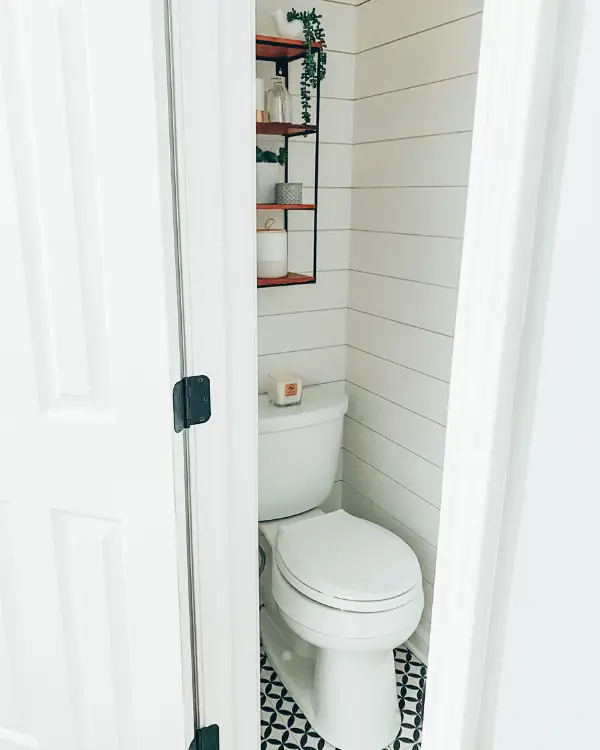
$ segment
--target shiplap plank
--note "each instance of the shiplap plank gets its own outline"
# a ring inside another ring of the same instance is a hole
[[[409,140],[405,139],[390,142],[363,144],[354,147],[353,187],[449,186],[468,185],[471,141],[471,133],[457,133]],[[329,180],[329,171],[325,175]]]
[[[344,450],[344,465],[343,471],[344,481],[381,508],[431,545],[436,547],[439,527],[439,513],[438,509],[348,451]]]
[[[481,15],[477,14],[443,26],[432,29],[425,34],[412,36],[363,52],[357,56],[355,95],[357,99],[464,75],[475,73],[478,67],[481,27]]]
[[[353,231],[351,239],[351,268],[358,271],[457,288],[459,282],[462,247],[462,240],[414,235],[404,235],[375,232]]]
[[[344,345],[346,338],[346,309],[266,316],[258,318],[258,355],[295,351]]]
[[[445,441],[445,428],[429,420],[360,387],[347,382],[347,390],[349,397],[349,405],[348,416],[412,451],[440,467],[443,465]]]
[[[371,429],[348,417],[345,421],[344,430],[344,448],[360,458],[429,503],[439,508],[441,495],[442,469],[430,462]]]
[[[351,309],[371,314],[448,336],[453,336],[456,313],[457,292],[453,289],[383,276],[350,271],[349,296]]]
[[[452,2],[440,2],[440,0],[418,0],[418,2],[400,2],[396,0],[379,0],[365,3],[359,8],[358,25],[358,34],[356,51],[360,52],[382,44],[386,44],[402,37],[418,33],[472,14],[482,10],[484,0],[452,0]]]
[[[393,188],[371,189],[359,188],[352,191],[352,223],[354,229],[412,234],[430,235],[457,238],[463,237],[466,206],[467,187],[434,187],[432,188]]]
[[[349,345],[404,366],[449,382],[453,344],[452,338],[436,333],[357,311],[353,309],[348,309],[347,340]]]
[[[476,75],[471,75],[463,78],[453,79],[357,101],[355,105],[354,122],[355,143],[360,143],[471,130],[473,124],[475,97],[477,81]]]
[[[447,383],[348,346],[347,357],[347,380],[403,407],[443,425],[446,423],[449,387]]]

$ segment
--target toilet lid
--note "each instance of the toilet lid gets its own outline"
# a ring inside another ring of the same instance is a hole
[[[387,608],[376,603],[401,597],[422,582],[421,571],[416,555],[404,541],[386,529],[338,510],[334,512],[307,519],[281,528],[277,538],[277,555],[281,572],[291,585],[301,582],[303,593],[314,592],[316,600],[327,603],[323,596],[343,601],[365,603],[365,610]]]

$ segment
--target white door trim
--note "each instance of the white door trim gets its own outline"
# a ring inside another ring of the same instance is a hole
[[[219,724],[221,750],[258,750],[260,741],[257,535],[258,531],[257,483],[256,266],[254,241],[255,231],[255,78],[254,3],[244,0],[216,3],[212,0],[172,0],[173,44],[179,159],[179,199],[188,374],[207,374],[211,380],[212,420],[189,431],[195,544],[196,602],[199,635],[198,666],[201,684],[200,725]]]
[[[519,349],[526,301],[553,63],[556,22],[560,0],[485,0],[471,168],[451,382],[436,580],[433,611],[423,750],[474,750],[501,520]]]

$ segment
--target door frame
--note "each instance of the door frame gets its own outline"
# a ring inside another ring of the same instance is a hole
[[[193,544],[194,598],[196,625],[200,726],[219,724],[221,750],[258,750],[260,742],[258,589],[257,425],[255,199],[255,88],[254,1],[236,0],[218,3],[213,0],[163,0],[172,25],[170,40],[175,106],[177,207],[180,248],[180,276],[187,375],[204,374],[211,378],[211,420],[187,431]],[[180,545],[184,545],[184,524],[180,524]],[[189,690],[192,684],[188,674],[185,679]]]
[[[213,417],[210,423],[190,432],[196,540],[197,600],[200,637],[199,658],[202,680],[201,722],[220,724],[223,750],[258,750],[260,742],[256,480],[257,427],[255,250],[249,237],[254,237],[254,118],[239,113],[252,113],[254,92],[254,1],[234,0],[227,4],[201,0],[173,0],[175,72],[178,91],[183,265],[190,372],[207,372],[213,383]],[[468,200],[452,371],[427,690],[427,719],[422,750],[474,750],[500,529],[518,359],[527,293],[554,55],[555,34],[561,0],[485,0]],[[204,184],[185,166],[197,160],[206,166]],[[229,208],[235,207],[235,222],[227,222]]]
[[[527,298],[555,53],[556,31],[562,0],[485,0],[467,208],[450,388],[450,392],[427,688],[427,719],[424,726],[422,750],[476,750],[479,715],[503,507],[520,348]]]

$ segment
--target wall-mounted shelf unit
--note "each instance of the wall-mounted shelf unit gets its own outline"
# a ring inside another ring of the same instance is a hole
[[[316,283],[317,272],[318,220],[319,133],[320,111],[321,96],[320,91],[320,84],[318,84],[313,101],[313,111],[315,118],[315,124],[256,122],[256,135],[278,135],[284,138],[288,157],[285,167],[285,181],[288,182],[290,159],[288,145],[289,139],[300,136],[314,136],[315,147],[314,158],[314,204],[257,204],[257,210],[284,211],[284,227],[288,230],[288,211],[312,211],[314,216],[313,229],[313,265],[311,274],[288,273],[287,277],[272,279],[257,279],[258,288]],[[284,77],[286,85],[289,89],[289,63],[300,60],[305,57],[307,49],[304,41],[270,36],[256,35],[256,61],[266,61],[275,63],[276,75]],[[317,64],[320,70],[322,44],[316,43],[311,47],[317,54]]]

